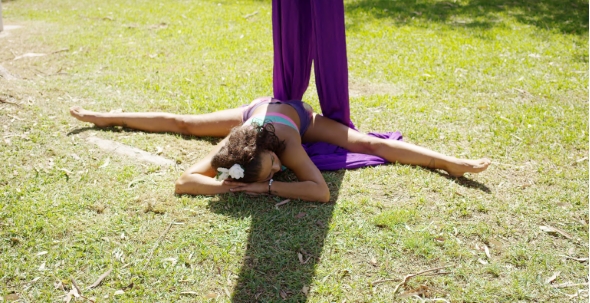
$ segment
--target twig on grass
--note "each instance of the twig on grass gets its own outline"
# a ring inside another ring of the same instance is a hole
[[[0,77],[2,77],[8,80],[13,80],[18,78],[14,76],[7,71],[4,67],[0,65]]]
[[[105,278],[112,272],[112,268],[109,268],[109,270],[101,275],[94,283],[87,288],[87,289],[91,289],[96,287],[100,285]]]
[[[582,286],[586,286],[590,285],[586,282],[587,283],[576,283],[566,282],[568,283],[557,284],[552,287],[557,288],[565,288],[572,287]]]
[[[422,275],[428,273],[432,273],[429,275],[437,275],[448,274],[448,272],[435,272],[440,270],[449,267],[447,266],[441,266],[443,267],[439,267],[422,271],[419,272],[414,274],[410,274],[404,277],[403,281],[396,286],[392,294],[394,297],[401,286],[405,286],[408,281],[412,278],[416,276]]]
[[[244,18],[247,19],[256,15],[260,12],[259,11],[255,11],[255,12],[245,15]]]
[[[394,279],[384,279],[375,281],[370,284],[374,286],[381,283],[382,283],[398,280],[397,278],[392,278]]]
[[[578,258],[566,255],[558,255],[560,256],[566,258],[564,259],[569,259],[574,260],[580,262],[588,262],[589,260],[589,258]]]
[[[21,106],[17,103],[13,102],[11,102],[1,97],[0,98],[0,103],[4,103],[13,105],[17,106]]]
[[[570,298],[571,299],[577,298],[581,298],[582,297],[581,294],[586,293],[588,293],[588,290],[582,289],[580,289],[576,291],[576,293],[570,295],[570,294],[565,293],[561,292]],[[587,297],[588,297],[588,295],[584,296]]]
[[[156,243],[150,252],[149,256],[144,266],[144,269],[147,268],[147,267],[151,260],[153,256],[153,254],[158,247],[161,242],[169,231],[171,229],[172,225],[180,225],[184,223],[181,223],[172,221],[161,235]]]

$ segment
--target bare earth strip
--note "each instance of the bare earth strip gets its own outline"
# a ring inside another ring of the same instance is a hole
[[[114,153],[134,159],[144,162],[147,162],[162,166],[170,166],[174,164],[174,161],[160,156],[154,155],[140,149],[136,148],[117,142],[109,140],[102,139],[94,136],[92,136],[85,139],[90,143],[97,145],[98,147],[106,151]]]

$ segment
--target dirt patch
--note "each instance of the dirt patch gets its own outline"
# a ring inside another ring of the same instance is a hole
[[[170,166],[174,164],[174,161],[165,158],[160,156],[154,155],[140,149],[136,148],[114,141],[102,139],[97,137],[92,136],[85,139],[89,142],[96,145],[100,148],[108,152],[113,153],[143,162],[151,163],[162,166]]]

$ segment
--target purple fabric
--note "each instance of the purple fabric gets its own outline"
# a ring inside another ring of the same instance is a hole
[[[315,79],[322,112],[325,116],[355,129],[350,119],[348,87],[348,77],[343,0],[272,0],[273,39],[274,49],[273,86],[275,98],[282,100],[301,100],[309,84],[312,61],[314,62]],[[352,153],[342,148],[326,143],[308,143],[303,145],[311,159],[320,170],[329,170],[348,169],[383,164],[388,162],[379,157],[362,154]],[[369,135],[386,139],[402,140],[400,132],[382,134],[370,133]]]

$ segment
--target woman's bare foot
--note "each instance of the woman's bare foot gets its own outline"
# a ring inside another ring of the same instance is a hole
[[[491,162],[491,160],[486,158],[476,160],[458,159],[452,163],[445,169],[448,173],[450,175],[455,177],[459,177],[463,176],[466,172],[473,173],[478,173],[483,171],[487,169]]]
[[[106,127],[112,125],[107,121],[108,117],[104,117],[104,114],[86,110],[78,106],[70,107],[70,114],[77,119],[81,121],[93,123],[98,127]]]

